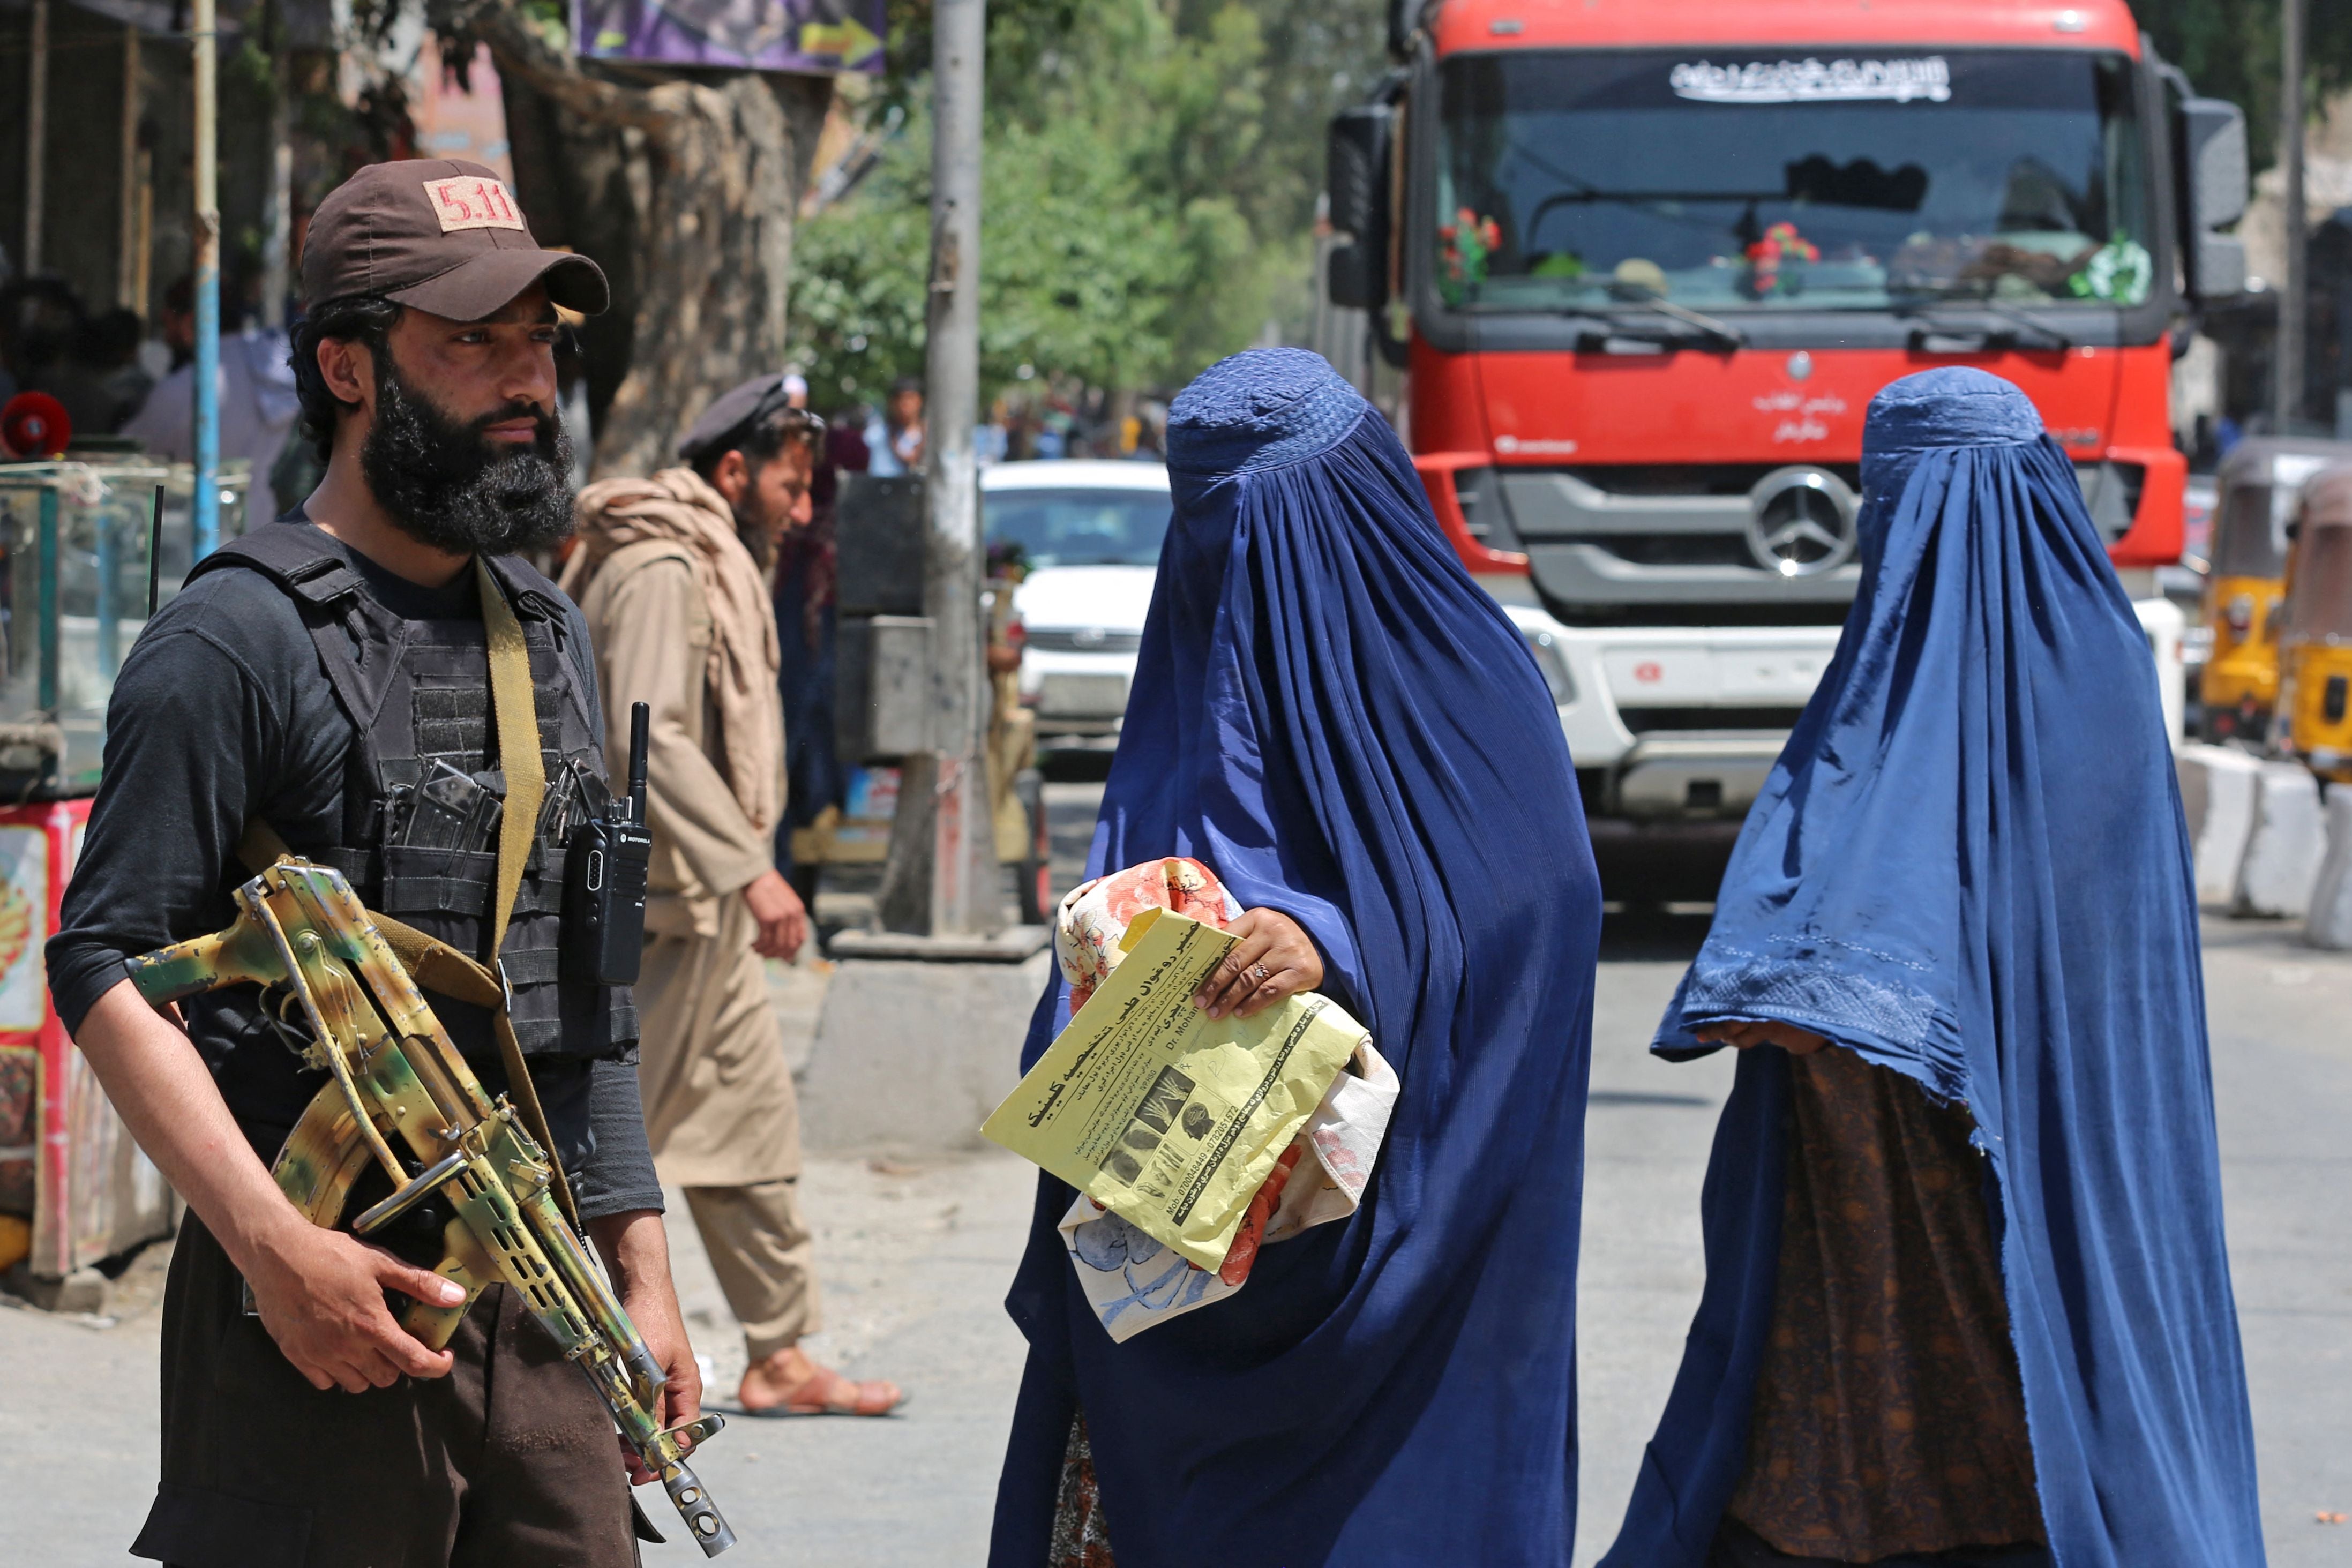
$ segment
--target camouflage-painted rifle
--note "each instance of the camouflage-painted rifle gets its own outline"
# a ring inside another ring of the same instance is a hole
[[[493,1105],[379,929],[335,870],[289,857],[238,889],[239,919],[226,930],[132,959],[131,972],[143,997],[156,1004],[247,981],[275,988],[282,1019],[310,1039],[303,1061],[333,1075],[308,1107],[274,1164],[277,1186],[313,1224],[337,1226],[352,1189],[373,1161],[390,1176],[394,1192],[356,1217],[352,1231],[368,1238],[434,1198],[455,1213],[442,1229],[439,1273],[465,1289],[465,1302],[446,1309],[413,1301],[400,1315],[404,1329],[432,1348],[443,1348],[484,1286],[504,1281],[586,1375],[645,1467],[658,1477],[707,1556],[723,1552],[735,1539],[683,1456],[682,1443],[705,1440],[724,1424],[716,1415],[665,1431],[656,1416],[666,1376],[552,1196],[555,1168],[503,1095]]]

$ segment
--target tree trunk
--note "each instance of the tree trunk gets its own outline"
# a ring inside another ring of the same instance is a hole
[[[785,354],[787,291],[795,216],[833,91],[831,78],[748,72],[698,72],[694,79],[646,71],[641,83],[589,69],[548,44],[511,0],[451,0],[436,22],[446,32],[467,32],[487,41],[513,97],[518,193],[540,230],[543,210],[557,220],[540,232],[543,243],[567,243],[602,263],[615,285],[614,308],[589,334],[591,407],[597,418],[593,476],[644,475],[675,463],[675,443],[712,399],[753,375],[782,370]]]

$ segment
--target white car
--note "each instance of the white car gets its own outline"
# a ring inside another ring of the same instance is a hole
[[[982,469],[980,479],[985,535],[992,557],[1014,551],[1027,570],[1013,602],[1026,636],[1020,677],[1023,700],[1036,710],[1040,739],[1065,743],[1116,737],[1124,712],[1171,507],[1167,470],[1158,463],[1107,460],[1045,460],[997,464]]]

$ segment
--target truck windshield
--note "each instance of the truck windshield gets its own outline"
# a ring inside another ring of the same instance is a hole
[[[1440,296],[1455,309],[1513,310],[1596,308],[1660,298],[1710,313],[1768,309],[1880,309],[1940,300],[2127,307],[2145,300],[2152,285],[2151,220],[2131,64],[2118,55],[2064,50],[1966,51],[1865,57],[1688,50],[1500,52],[1456,57],[1439,68],[1435,278]]]

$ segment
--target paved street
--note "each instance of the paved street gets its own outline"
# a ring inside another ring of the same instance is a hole
[[[1029,1174],[1008,1156],[914,1164],[823,1159],[807,1172],[808,1207],[819,1229],[828,1328],[812,1348],[854,1373],[899,1379],[916,1396],[898,1419],[740,1422],[710,1448],[702,1469],[743,1540],[730,1564],[939,1568],[978,1563],[1023,1347],[998,1306],[1028,1218]],[[2271,1560],[2278,1568],[2339,1568],[2352,1562],[2352,1526],[2315,1523],[2317,1512],[2352,1510],[2352,1225],[2342,1198],[2352,1180],[2352,957],[2302,949],[2278,926],[2212,922],[2207,925],[2207,975],[2234,1264],[2252,1386]],[[1607,1544],[1674,1367],[1701,1281],[1696,1206],[1709,1135],[1730,1074],[1727,1061],[1666,1067],[1644,1055],[1647,1034],[1705,921],[1687,917],[1609,935],[1597,1012],[1581,1292],[1583,1467],[1580,1568]],[[127,1277],[125,1317],[108,1325],[0,1310],[0,1495],[7,1498],[9,1560],[63,1568],[118,1563],[151,1494],[157,1331],[149,1258]],[[689,1225],[673,1232],[686,1303],[722,1396],[730,1393],[741,1354]],[[1056,786],[1057,847],[1082,852],[1088,789]],[[814,967],[784,977],[788,1023],[804,1032],[824,980]],[[699,1556],[684,1543],[648,1552],[648,1563],[681,1568]]]

